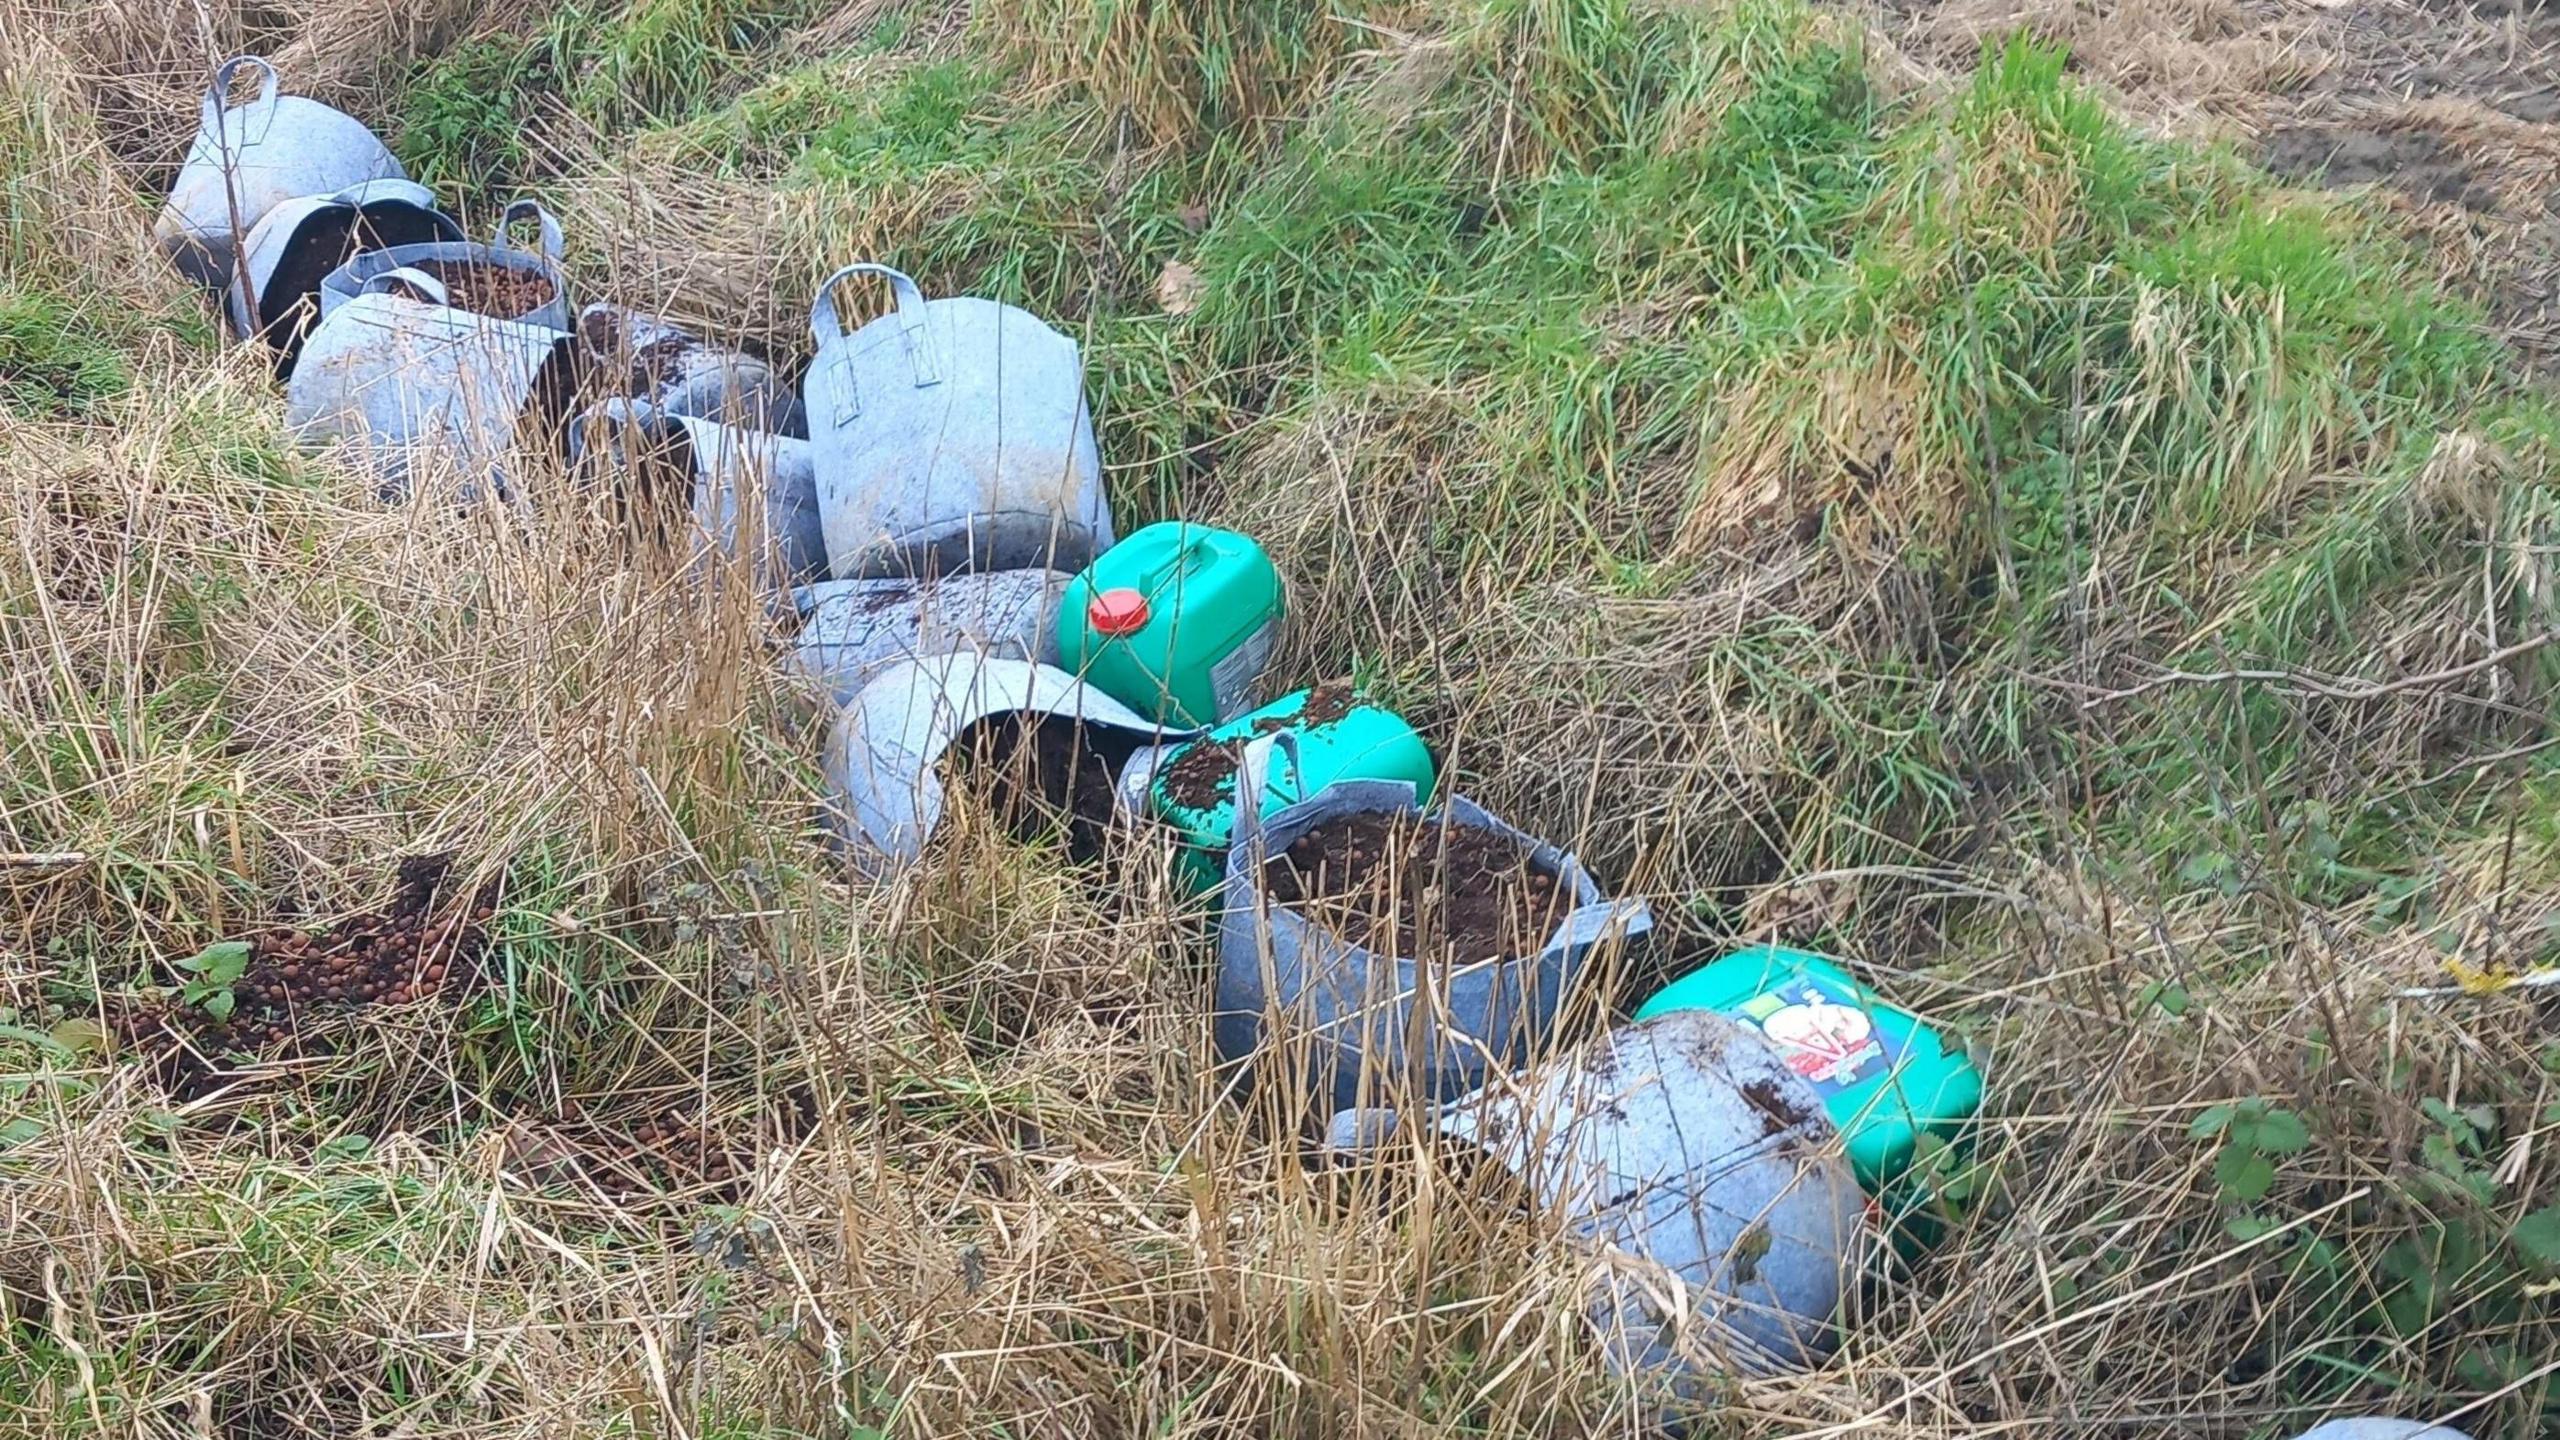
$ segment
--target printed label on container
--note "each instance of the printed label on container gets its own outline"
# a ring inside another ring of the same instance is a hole
[[[1267,621],[1227,655],[1212,666],[1210,676],[1212,699],[1217,714],[1207,717],[1197,717],[1205,723],[1221,723],[1254,708],[1253,697],[1256,685],[1267,666],[1278,635],[1277,619]]]
[[[1758,1028],[1790,1069],[1814,1084],[1817,1090],[1829,1095],[1857,1084],[1887,1060],[1887,1052],[1870,1013],[1854,1003],[1846,1003],[1823,986],[1799,977],[1798,982],[1758,996],[1740,1007],[1740,1017]]]

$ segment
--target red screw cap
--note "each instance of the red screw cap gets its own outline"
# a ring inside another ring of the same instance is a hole
[[[1119,638],[1133,634],[1145,627],[1152,618],[1151,609],[1143,592],[1125,587],[1102,591],[1094,596],[1088,605],[1087,620],[1092,629],[1106,638]]]

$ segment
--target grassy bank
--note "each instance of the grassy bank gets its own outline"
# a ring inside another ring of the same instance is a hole
[[[1270,545],[1293,586],[1285,682],[1356,672],[1422,724],[1462,789],[1652,900],[1677,935],[1587,996],[1586,1029],[1722,943],[1775,936],[1832,950],[1963,1032],[1990,1063],[1992,1116],[1945,1247],[1865,1294],[1841,1357],[1809,1375],[1736,1383],[1702,1434],[2289,1434],[2331,1407],[2449,1413],[2478,1436],[2548,1429],[2557,1053],[2533,996],[2494,981],[2560,959],[2560,778],[2548,740],[2559,414],[2375,210],[2277,188],[2233,156],[2141,139],[2074,84],[2062,54],[2004,45],[1944,90],[1888,81],[1845,19],[1776,1],[1685,7],[1505,0],[1353,6],[632,0],[630,4],[428,6],[400,21],[211,6],[211,49],[276,52],[290,82],[366,116],[459,205],[533,189],[563,214],[584,288],[797,358],[814,281],[853,258],[1034,307],[1080,337],[1122,527],[1173,513],[1241,525]],[[962,818],[910,880],[850,886],[823,842],[814,717],[748,599],[635,567],[601,510],[564,500],[529,521],[377,506],[361,477],[289,445],[271,387],[147,251],[149,197],[184,145],[209,38],[117,10],[8,17],[0,297],[0,851],[78,857],[0,870],[0,1398],[0,1423],[33,1434],[1624,1434],[1647,1416],[1577,1340],[1575,1254],[1460,1166],[1403,1156],[1385,1177],[1311,1173],[1280,1116],[1222,1098],[1207,1071],[1207,936],[1141,855],[1117,884]],[[120,1005],[186,985],[179,962],[250,930],[337,920],[383,903],[400,857],[440,852],[499,892],[484,984],[458,1001],[372,1011],[236,1084],[178,1089],[109,1037]]]

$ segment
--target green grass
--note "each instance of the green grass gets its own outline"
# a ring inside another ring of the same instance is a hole
[[[0,289],[0,409],[22,420],[86,417],[131,387],[131,370],[114,335],[101,335],[78,310],[56,297],[11,286]]]
[[[507,190],[526,176],[533,154],[529,137],[543,121],[539,103],[544,95],[557,92],[553,62],[546,49],[507,36],[468,40],[423,69],[406,91],[392,140],[407,169],[419,182],[441,190],[480,193]]]
[[[538,178],[546,168],[540,133],[563,122],[610,131],[678,122],[712,105],[715,97],[753,77],[763,50],[814,9],[809,0],[579,0],[551,9],[532,34],[502,33],[469,38],[420,66],[403,95],[393,144],[414,176],[430,186],[477,196],[501,194]]]

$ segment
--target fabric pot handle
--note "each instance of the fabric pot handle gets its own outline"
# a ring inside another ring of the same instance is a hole
[[[203,128],[220,150],[226,147],[221,120],[229,108],[227,98],[233,83],[244,68],[253,67],[261,72],[260,91],[254,104],[267,106],[266,125],[254,139],[243,136],[244,145],[262,142],[275,120],[274,102],[279,96],[280,77],[272,64],[262,57],[243,54],[224,61],[214,72],[203,103]]]
[[[532,198],[519,198],[508,205],[501,213],[491,245],[492,252],[503,255],[521,253],[512,240],[513,229],[521,220],[532,219],[537,223],[540,251],[543,257],[556,263],[565,257],[565,236],[558,219]]]
[[[374,275],[365,280],[360,288],[360,294],[389,293],[393,284],[401,284],[423,291],[431,297],[431,303],[450,306],[449,292],[439,280],[419,269],[408,267],[401,267]]]
[[[941,377],[928,326],[928,303],[911,277],[883,263],[859,262],[840,268],[821,283],[811,312],[811,335],[822,353],[833,346],[838,352],[834,363],[841,377],[835,424],[845,424],[860,414],[861,401],[852,366],[852,352],[841,344],[850,334],[843,326],[833,297],[841,282],[858,275],[876,275],[886,280],[891,287],[916,388],[938,385]]]

